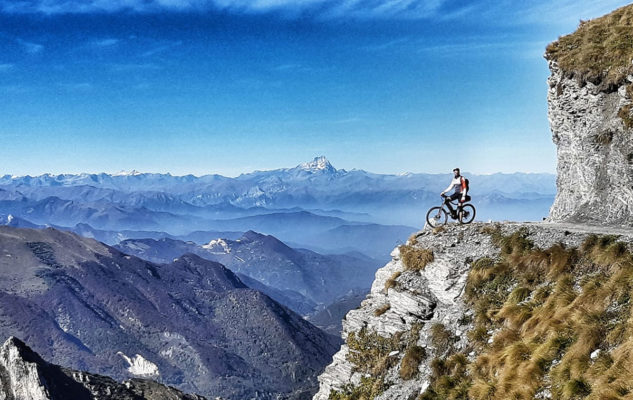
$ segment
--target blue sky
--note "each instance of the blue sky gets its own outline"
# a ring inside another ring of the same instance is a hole
[[[358,168],[380,173],[445,172],[457,165],[474,173],[513,172],[555,172],[555,148],[550,139],[546,100],[547,63],[542,57],[546,44],[575,29],[580,19],[595,18],[627,3],[623,1],[563,1],[349,0],[20,0],[0,0],[0,174],[107,172],[135,169],[150,172],[236,175],[250,170],[289,167],[323,154],[338,168]]]

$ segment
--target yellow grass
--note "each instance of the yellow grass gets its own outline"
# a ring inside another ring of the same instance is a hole
[[[475,311],[474,326],[467,334],[471,341],[470,346],[464,353],[475,350],[477,355],[473,361],[466,360],[464,367],[467,373],[449,368],[452,349],[432,362],[433,374],[431,386],[419,399],[532,399],[546,387],[555,399],[620,399],[633,398],[633,317],[631,311],[631,297],[633,293],[633,259],[627,245],[610,236],[591,236],[577,249],[569,249],[559,243],[547,249],[535,249],[524,231],[510,236],[493,235],[493,240],[503,250],[499,260],[483,259],[474,262],[467,281],[466,302]]]

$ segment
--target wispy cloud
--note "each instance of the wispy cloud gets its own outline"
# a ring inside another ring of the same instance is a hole
[[[36,54],[41,52],[44,48],[45,47],[41,44],[23,40],[21,39],[17,39],[17,41],[24,49],[27,53],[32,54]]]
[[[6,63],[0,63],[0,73],[5,72],[7,72],[13,69],[14,68],[14,64]]]
[[[422,17],[430,15],[438,11],[447,0],[106,0],[24,0],[20,1],[8,0],[0,0],[0,10],[6,13],[32,13],[55,14],[131,11],[142,12],[153,12],[165,10],[178,11],[193,11],[226,10],[235,12],[262,13],[277,11],[295,12],[316,11],[320,14],[332,17],[343,16],[352,16],[364,18],[397,16],[408,17]]]
[[[160,42],[155,44],[147,50],[141,53],[141,57],[149,57],[157,54],[162,53],[182,45],[182,41],[166,41],[164,42]]]
[[[224,11],[234,13],[245,13],[256,14],[278,12],[291,16],[302,16],[311,15],[316,18],[336,19],[343,18],[376,19],[384,18],[411,19],[435,18],[444,20],[463,19],[482,19],[499,23],[529,23],[558,22],[597,17],[613,9],[627,4],[626,0],[536,0],[528,2],[518,2],[514,0],[471,0],[467,2],[459,2],[452,0],[0,0],[0,12],[9,13],[39,13],[52,15],[56,14],[105,13],[132,11],[141,13],[168,12]]]
[[[97,47],[103,48],[116,46],[120,41],[119,39],[111,38],[105,38],[107,39],[102,39],[96,40],[92,42],[91,43],[92,46]]]

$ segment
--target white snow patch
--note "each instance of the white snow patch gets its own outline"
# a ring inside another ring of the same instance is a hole
[[[231,250],[228,244],[225,240],[224,240],[220,238],[212,240],[208,243],[208,244],[200,246],[203,248],[211,251],[212,253],[217,254],[227,254],[231,252]]]
[[[134,176],[141,175],[142,173],[136,170],[127,171],[123,170],[122,170],[117,173],[116,173],[111,176]]]
[[[159,371],[157,366],[152,362],[147,360],[139,354],[137,354],[131,358],[127,356],[121,352],[117,352],[118,355],[122,356],[129,365],[128,370],[130,373],[136,376],[154,376],[159,375]]]
[[[597,349],[591,353],[590,356],[590,357],[592,360],[596,359],[599,355],[601,351],[600,349]]]
[[[14,218],[12,214],[9,214],[7,217],[7,224],[10,224],[13,220]]]

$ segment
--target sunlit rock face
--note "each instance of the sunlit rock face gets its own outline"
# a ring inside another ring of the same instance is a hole
[[[554,222],[563,221],[611,225],[632,225],[633,219],[633,130],[628,128],[618,114],[623,107],[630,102],[626,94],[626,85],[606,90],[590,82],[581,83],[575,78],[567,77],[554,61],[549,62],[551,74],[548,80],[548,115],[551,127],[553,141],[557,147],[557,196],[551,209],[549,219]]]

